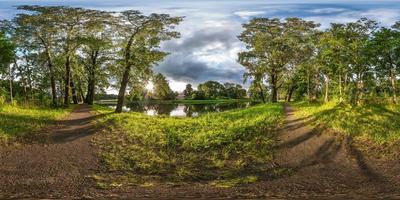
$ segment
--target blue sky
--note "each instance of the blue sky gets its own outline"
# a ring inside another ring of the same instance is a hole
[[[163,62],[154,67],[155,71],[160,72],[167,76],[171,86],[175,90],[180,91],[184,89],[186,83],[191,83],[195,86],[199,83],[208,80],[216,80],[222,82],[230,82],[243,83],[244,68],[236,62],[238,52],[243,50],[244,46],[237,38],[241,31],[241,25],[253,17],[300,17],[321,23],[321,28],[327,28],[331,22],[345,22],[354,21],[362,17],[378,20],[381,26],[389,26],[400,19],[400,1],[363,1],[359,0],[335,1],[299,0],[295,1],[283,0],[262,0],[219,0],[215,1],[203,0],[199,1],[191,0],[139,0],[99,0],[95,1],[77,0],[0,0],[0,18],[11,19],[17,12],[13,6],[26,4],[33,5],[63,5],[117,11],[132,9],[139,10],[145,13],[166,13],[177,16],[185,16],[185,20],[178,28],[182,35],[180,39],[164,42],[161,48],[172,53]]]

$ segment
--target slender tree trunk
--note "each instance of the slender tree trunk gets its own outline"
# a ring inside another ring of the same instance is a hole
[[[67,56],[66,60],[65,69],[66,67],[65,81],[64,85],[65,83],[64,99],[64,103],[65,107],[68,107],[70,103],[69,100],[70,84],[71,68],[70,64],[70,60],[69,56]]]
[[[393,69],[389,70],[391,71],[390,75],[392,90],[392,100],[394,104],[397,104],[397,94],[396,96],[397,91],[396,84],[396,79],[395,70]]]
[[[89,73],[88,88],[87,94],[85,100],[89,105],[92,105],[94,101],[95,92],[95,88],[96,82],[95,83],[96,78],[95,75],[97,63],[98,51],[94,51],[93,53],[92,51],[92,61],[91,65],[92,65],[90,70],[89,71],[90,75]]]
[[[262,83],[257,84],[259,85],[259,86],[261,97],[262,102],[265,103],[266,102],[265,99],[264,91],[262,85]]]
[[[342,74],[340,71],[339,76],[339,102],[342,102],[343,101],[342,94]]]
[[[78,99],[76,90],[74,82],[72,77],[72,73],[71,72],[70,85],[72,93],[72,97],[73,101],[74,104],[78,104]]]
[[[125,93],[129,79],[129,75],[131,68],[130,64],[129,66],[128,64],[125,69],[121,83],[121,86],[119,91],[118,100],[115,112],[118,113],[122,112],[122,108],[124,103],[125,97]]]
[[[117,113],[121,113],[122,111],[123,106],[125,98],[125,93],[129,80],[129,76],[131,69],[131,65],[130,61],[131,53],[130,51],[132,46],[135,35],[140,31],[136,30],[130,37],[127,44],[125,48],[125,56],[124,54],[125,62],[125,68],[122,79],[120,89],[119,91],[117,104],[115,112]]]
[[[392,100],[394,104],[397,104],[397,90],[396,83],[397,85],[396,81],[397,83],[396,77],[396,73],[394,65],[392,61],[391,56],[389,56],[389,59],[390,63],[389,63],[391,68],[390,69],[390,79],[392,90]]]
[[[12,105],[13,103],[13,81],[12,68],[10,63],[9,68],[9,83],[10,97],[10,101]],[[16,60],[14,61],[15,63],[13,64],[17,65]]]
[[[52,59],[50,52],[49,47],[44,38],[39,35],[39,39],[42,41],[42,45],[44,45],[45,49],[45,53],[47,58],[47,62],[49,70],[50,79],[52,98],[52,102],[53,106],[56,106],[57,104],[56,84],[56,83],[54,75],[54,69]]]
[[[54,74],[54,68],[49,53],[47,53],[48,55],[48,65],[50,77],[51,90],[52,96],[52,102],[53,106],[56,106],[57,104],[57,99],[56,88],[56,84]]]
[[[328,97],[329,93],[329,78],[327,75],[325,78],[325,91],[324,102],[328,102],[329,100],[329,95]]]
[[[308,70],[307,71],[307,97],[309,102],[311,100],[310,87],[310,74]]]
[[[271,77],[272,94],[272,102],[277,102],[278,100],[277,82],[276,77],[277,76],[273,75]]]
[[[294,86],[290,86],[289,92],[288,93],[287,102],[290,102],[291,101],[294,90],[295,87]]]

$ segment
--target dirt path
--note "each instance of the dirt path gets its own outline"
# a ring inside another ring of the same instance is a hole
[[[37,198],[66,197],[81,197],[85,195],[87,186],[92,185],[88,177],[98,166],[98,161],[93,152],[89,142],[94,129],[90,123],[93,117],[90,113],[88,105],[79,105],[70,115],[67,119],[61,121],[56,125],[50,127],[44,135],[48,139],[45,141],[31,142],[23,144],[19,147],[12,147],[3,149],[0,153],[0,198],[28,198],[33,197]]]
[[[114,190],[100,190],[95,188],[93,182],[87,177],[102,169],[89,143],[93,136],[94,130],[90,122],[94,118],[90,114],[88,106],[80,105],[67,119],[62,121],[56,126],[51,127],[47,133],[48,141],[35,144],[29,143],[17,148],[13,147],[0,152],[0,198],[80,198],[84,197],[99,199],[236,199],[240,198],[289,199],[400,199],[400,161],[389,161],[375,160],[365,157],[358,149],[353,146],[351,138],[340,137],[327,130],[309,128],[307,125],[312,121],[308,118],[299,118],[293,115],[293,111],[289,106],[285,106],[287,117],[283,127],[279,130],[278,137],[280,141],[276,147],[276,165],[288,169],[290,173],[281,177],[273,178],[267,175],[256,183],[230,188],[218,188],[198,183],[183,184],[179,186],[165,185],[154,187],[138,187]]]
[[[307,126],[312,120],[309,118],[299,118],[294,115],[292,110],[288,105],[284,105],[287,116],[285,123],[279,134],[280,143],[278,146],[277,162],[280,166],[289,168],[293,170],[292,175],[285,178],[282,178],[269,182],[274,185],[270,190],[283,195],[293,196],[328,198],[400,198],[400,178],[399,174],[400,170],[400,165],[399,161],[389,161],[375,160],[367,157],[353,145],[352,139],[348,137],[339,136],[329,130],[318,128],[313,129]]]

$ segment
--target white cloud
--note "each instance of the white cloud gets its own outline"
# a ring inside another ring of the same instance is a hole
[[[176,81],[172,79],[170,79],[169,82],[169,84],[171,88],[173,91],[182,92],[184,89],[185,91],[186,85],[188,83],[181,81]]]
[[[317,9],[313,9],[309,12],[316,14],[329,14],[343,12],[347,10],[348,9],[340,8],[319,8]]]
[[[388,27],[389,26],[393,25],[396,21],[400,20],[400,9],[368,9],[370,10],[360,11],[348,11],[335,15],[327,15],[321,16],[315,15],[317,16],[306,17],[305,19],[314,21],[320,23],[321,23],[321,29],[325,29],[330,27],[330,23],[345,23],[355,21],[359,19],[364,17],[370,19],[375,20],[380,23],[380,25]]]
[[[244,19],[249,19],[251,17],[259,16],[267,13],[264,11],[237,11],[233,13],[235,15],[240,17]]]

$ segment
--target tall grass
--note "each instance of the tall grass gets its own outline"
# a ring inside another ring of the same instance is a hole
[[[379,144],[396,142],[400,140],[400,106],[398,106],[387,104],[372,104],[360,106],[352,106],[348,104],[341,104],[337,102],[330,102],[325,104],[319,103],[300,102],[293,105],[297,108],[297,115],[304,117],[312,117],[315,124],[323,124],[340,132],[358,138],[366,140],[370,140]]]
[[[30,107],[24,107],[4,105],[5,106],[0,106],[0,139],[6,139],[14,137],[23,136],[27,134],[38,130],[54,122],[54,121],[63,117],[71,111],[71,109],[56,109],[52,108]]]
[[[178,118],[163,116],[149,116],[139,113],[110,114],[98,121],[99,124],[110,124],[109,128],[95,142],[101,151],[102,158],[111,170],[123,171],[127,173],[134,173],[137,178],[144,179],[151,177],[152,180],[162,177],[168,181],[197,180],[211,181],[228,179],[238,181],[238,176],[250,175],[242,180],[255,180],[254,174],[260,167],[265,169],[271,161],[273,156],[272,146],[275,142],[274,130],[282,121],[284,117],[281,104],[264,104],[245,109],[240,109],[224,112],[207,114],[194,118]],[[104,114],[109,112],[99,107],[95,108]]]

